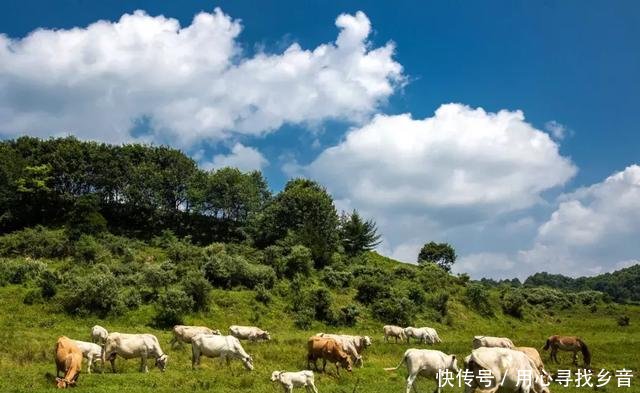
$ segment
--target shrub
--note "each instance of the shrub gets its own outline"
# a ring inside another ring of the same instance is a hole
[[[278,277],[283,277],[286,272],[286,261],[284,255],[285,252],[283,247],[276,245],[272,245],[264,249],[262,255],[262,263],[273,268],[276,273]]]
[[[443,317],[447,315],[448,309],[448,302],[450,295],[446,292],[440,291],[430,295],[425,302],[428,306],[436,311]]]
[[[576,299],[574,298],[573,294],[568,294],[556,289],[545,287],[535,287],[533,288],[528,288],[524,293],[520,292],[525,298],[528,303],[534,305],[542,305],[546,308],[558,307],[564,309],[569,307],[574,304]]]
[[[203,264],[203,249],[192,244],[190,238],[178,239],[172,231],[168,230],[164,230],[161,235],[153,239],[152,244],[163,249],[170,260],[175,263],[192,263],[198,265]]]
[[[237,286],[243,286],[250,289],[254,289],[257,285],[261,284],[267,288],[272,288],[274,284],[276,277],[274,270],[268,266],[248,263],[242,256],[230,256],[225,253],[220,254],[212,256],[203,268],[204,274],[206,278],[213,286],[223,288],[231,288]]]
[[[503,294],[501,301],[501,306],[505,314],[507,314],[517,318],[522,318],[526,301],[521,291],[517,290],[509,290]]]
[[[364,304],[373,304],[376,300],[386,298],[390,296],[390,290],[388,286],[374,279],[366,279],[362,278],[357,282],[356,287],[357,293],[355,297],[358,301]]]
[[[393,275],[398,278],[403,279],[410,279],[408,280],[414,279],[417,275],[415,268],[404,264],[400,264],[393,269]]]
[[[135,310],[141,305],[143,301],[141,293],[138,289],[134,287],[135,288],[129,288],[125,290],[122,296],[125,306],[130,310]]]
[[[622,327],[629,326],[630,322],[630,317],[625,315],[623,316],[619,316],[617,320],[617,322],[618,326]]]
[[[311,297],[311,302],[314,308],[314,316],[316,320],[321,321],[331,324],[335,323],[335,318],[332,309],[333,297],[330,291],[326,288],[318,288],[312,292]]]
[[[57,286],[59,282],[58,276],[54,271],[50,270],[43,270],[38,278],[41,294],[44,299],[50,299],[56,295],[57,291]]]
[[[347,271],[341,271],[335,270],[330,267],[325,267],[323,270],[323,281],[330,287],[336,289],[348,287],[349,283],[352,281],[353,277],[351,273]]]
[[[272,298],[270,291],[263,285],[262,284],[258,284],[255,289],[256,290],[255,299],[257,301],[265,305],[267,305],[271,302]]]
[[[177,324],[182,324],[184,315],[193,309],[193,300],[184,291],[177,289],[170,289],[159,296],[156,306],[156,314],[153,319],[153,322],[156,327],[163,328],[169,328]]]
[[[97,268],[92,269],[82,276],[78,271],[72,271],[64,277],[62,288],[58,296],[60,298],[63,308],[67,313],[74,314],[95,314],[101,317],[109,315],[115,315],[123,313],[126,307],[122,295],[123,289],[120,280],[113,275],[108,269],[102,266],[97,266]]]
[[[41,296],[41,291],[37,289],[30,289],[26,294],[24,298],[23,299],[23,303],[27,305],[32,305],[38,303],[42,303],[43,301],[42,294]]]
[[[372,313],[376,318],[385,323],[407,326],[412,324],[412,318],[415,312],[412,302],[407,297],[396,297],[392,298],[386,298],[378,300],[372,305]]]
[[[139,274],[139,282],[144,285],[150,294],[149,300],[153,300],[157,298],[159,293],[162,289],[167,289],[169,285],[175,282],[177,278],[170,265],[145,264]]]
[[[340,308],[339,324],[346,326],[353,326],[357,323],[357,319],[360,313],[360,312],[357,306],[353,304]]]
[[[425,292],[421,288],[413,286],[411,286],[408,291],[408,298],[418,306],[423,306],[426,302],[426,296]]]
[[[108,256],[108,250],[92,236],[82,234],[74,245],[74,254],[77,259],[89,263],[105,260]]]
[[[209,293],[211,289],[211,285],[203,276],[200,272],[194,271],[186,276],[182,281],[182,286],[185,293],[192,299],[194,311],[204,311],[208,309],[209,303]]]
[[[74,240],[78,239],[84,234],[93,235],[103,233],[107,231],[107,222],[103,215],[99,212],[99,199],[93,195],[83,195],[76,200],[72,209],[67,218],[68,233],[70,238]]]
[[[489,293],[483,285],[477,284],[471,284],[467,289],[465,295],[466,303],[481,315],[486,316],[493,316],[493,311],[489,299]]]
[[[14,284],[23,284],[38,277],[40,273],[46,269],[47,265],[40,261],[28,259],[24,259],[20,260],[0,260],[0,284],[5,285],[9,283]]]
[[[314,310],[310,308],[302,308],[295,313],[294,324],[297,328],[304,330],[309,330],[312,326],[314,314]]]
[[[311,250],[303,245],[296,245],[292,247],[290,252],[285,259],[285,274],[289,277],[295,276],[296,274],[309,275],[313,268],[313,262]]]
[[[60,258],[69,255],[69,244],[67,236],[64,230],[54,230],[39,226],[11,233],[0,237],[0,255],[9,257],[14,256],[29,256],[33,258]]]

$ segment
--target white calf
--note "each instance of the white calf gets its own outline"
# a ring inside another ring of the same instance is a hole
[[[416,349],[408,349],[405,353],[400,363],[394,368],[385,368],[386,371],[390,371],[397,370],[402,364],[406,365],[409,374],[407,381],[406,393],[409,393],[418,375],[420,375],[436,380],[437,385],[436,392],[441,393],[441,385],[438,381],[438,375],[448,369],[454,376],[459,372],[455,355],[448,355],[442,352],[434,350]]]
[[[87,359],[87,373],[91,374],[92,365],[94,361],[101,361],[101,367],[105,367],[102,361],[102,347],[94,343],[76,340],[72,340],[76,345],[82,352],[84,358]]]
[[[319,393],[314,383],[314,373],[310,370],[304,370],[297,372],[274,371],[271,377],[271,381],[278,381],[283,386],[285,393],[291,393],[294,387],[304,387],[308,393]]]
[[[91,337],[93,342],[96,343],[102,344],[106,341],[108,334],[107,330],[101,326],[97,325],[96,325],[92,327],[91,332]]]

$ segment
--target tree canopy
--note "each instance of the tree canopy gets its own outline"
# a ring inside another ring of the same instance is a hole
[[[448,272],[450,271],[457,258],[457,256],[453,247],[447,243],[436,243],[432,241],[424,245],[420,251],[417,260],[418,264],[433,263],[439,266],[443,269]]]

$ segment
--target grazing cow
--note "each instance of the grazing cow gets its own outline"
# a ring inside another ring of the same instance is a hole
[[[266,340],[270,340],[271,338],[269,332],[261,329],[257,327],[249,326],[245,326],[233,325],[229,327],[229,334],[239,339],[247,339],[251,341]]]
[[[57,388],[65,388],[75,385],[81,371],[82,357],[82,352],[73,341],[63,335],[57,339],[55,350],[56,376]],[[63,374],[63,378],[59,377],[61,371]]]
[[[339,376],[339,367],[340,365],[348,371],[352,372],[352,363],[348,354],[343,350],[341,345],[335,340],[331,338],[320,337],[312,336],[308,340],[307,368],[310,368],[310,364],[312,361],[317,372],[318,371],[317,360],[319,359],[323,359],[323,373],[326,369],[327,360],[335,364],[338,376]]]
[[[363,362],[362,353],[366,347],[371,346],[371,338],[367,336],[341,335],[335,334],[319,333],[314,336],[319,337],[332,338],[342,345],[345,352],[351,356],[353,362],[363,368]]]
[[[130,359],[140,357],[141,359],[140,372],[148,372],[147,361],[149,357],[155,358],[155,364],[163,373],[166,368],[168,357],[162,350],[156,337],[151,334],[126,334],[114,332],[109,334],[105,343],[103,354],[103,363],[106,358],[111,362],[112,370],[115,374],[115,361],[117,354],[126,359]]]
[[[473,341],[473,348],[477,349],[481,347],[490,347],[503,348],[514,349],[515,347],[512,341],[508,338],[501,337],[481,336],[474,336]]]
[[[492,347],[482,347],[472,351],[467,361],[467,370],[472,376],[470,383],[465,386],[465,393],[471,393],[479,389],[494,392],[499,391],[503,393],[550,393],[533,361],[524,353],[513,349]],[[522,376],[531,375],[530,381]],[[486,371],[490,372],[490,377],[486,376]]]
[[[250,355],[246,353],[242,346],[237,338],[233,336],[213,335],[208,335],[200,334],[193,338],[192,343],[192,368],[200,364],[200,357],[203,356],[214,358],[219,357],[229,365],[231,358],[239,359],[242,361],[246,369],[250,371],[254,369],[253,360]]]
[[[395,368],[385,368],[386,371],[392,371],[396,370],[405,364],[409,374],[407,380],[406,393],[410,393],[412,386],[415,390],[414,384],[417,377],[419,375],[435,380],[437,384],[437,388],[433,391],[441,393],[441,384],[438,380],[440,374],[448,370],[454,375],[458,373],[457,361],[455,355],[449,355],[437,350],[417,349],[408,349],[400,362]]]
[[[314,383],[314,373],[310,370],[304,370],[302,371],[294,372],[274,371],[271,376],[271,381],[278,381],[283,386],[285,393],[291,393],[294,387],[305,387],[307,393],[319,393]]]
[[[544,364],[540,355],[537,349],[532,347],[516,347],[515,349],[526,354],[533,362],[545,381],[546,382],[550,379],[550,374],[545,370]]]
[[[98,361],[102,362],[102,352],[103,348],[98,344],[82,341],[76,340],[72,340],[81,351],[83,356],[83,357],[87,359],[87,373],[91,374],[92,365],[94,361]],[[103,362],[100,366],[104,367]]]
[[[219,335],[222,333],[216,329],[215,330],[204,326],[195,326],[179,325],[175,325],[172,330],[173,334],[173,338],[170,342],[172,349],[177,342],[180,346],[183,343],[191,344],[193,338],[200,334],[215,335]]]
[[[408,327],[403,330],[409,344],[411,337],[416,338],[418,343],[433,344],[442,342],[437,333],[435,329],[428,327],[416,328],[412,327]]]
[[[405,340],[406,336],[403,328],[399,326],[389,325],[385,325],[383,328],[385,342],[388,342],[388,338],[390,337],[394,337],[397,344],[399,338],[401,342]]]
[[[108,335],[108,331],[103,327],[98,325],[94,325],[91,330],[91,334],[92,342],[100,344],[104,344],[106,340]]]

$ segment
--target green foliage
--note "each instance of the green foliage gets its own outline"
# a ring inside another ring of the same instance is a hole
[[[622,315],[618,317],[617,322],[618,326],[623,327],[629,326],[630,322],[630,317],[626,315]]]
[[[384,283],[379,281],[374,278],[366,278],[359,278],[355,286],[357,291],[355,299],[364,304],[367,305],[371,304],[380,299],[388,298],[391,294],[390,288]]]
[[[340,309],[339,320],[339,325],[350,326],[355,326],[357,322],[360,312],[359,308],[354,304],[350,304]]]
[[[225,253],[219,253],[219,254],[211,256],[203,268],[205,277],[214,287],[227,288],[242,286],[252,289],[256,287],[260,284],[267,288],[272,288],[274,284],[276,277],[274,270],[268,266],[249,263],[246,259],[240,256],[231,256]]]
[[[92,263],[106,260],[109,256],[108,250],[92,236],[83,234],[79,238],[74,245],[74,255],[77,259],[87,263]]]
[[[433,293],[428,296],[426,300],[426,304],[431,308],[439,313],[443,317],[447,315],[448,311],[448,303],[450,298],[450,294],[445,291],[438,291]]]
[[[69,255],[69,242],[66,234],[64,230],[53,230],[40,226],[36,226],[11,233],[0,237],[0,255],[9,257],[12,256],[28,256],[34,258],[60,258]]]
[[[272,301],[272,297],[271,293],[264,285],[260,284],[255,287],[256,292],[255,296],[255,300],[265,305],[267,305]]]
[[[314,308],[314,316],[316,320],[325,322],[329,324],[336,324],[336,318],[334,314],[332,309],[333,301],[333,297],[331,292],[327,288],[321,287],[314,290],[311,294],[311,302]]]
[[[380,236],[377,232],[376,223],[372,220],[363,220],[355,209],[351,214],[343,214],[340,218],[339,234],[344,251],[348,256],[356,256],[366,251],[370,251],[380,244]]]
[[[42,271],[39,276],[38,280],[38,284],[40,288],[41,296],[45,299],[50,299],[54,297],[57,292],[57,288],[59,281],[57,274],[53,271],[48,269]]]
[[[490,302],[489,292],[485,288],[485,287],[479,284],[471,284],[467,289],[465,293],[465,298],[470,307],[476,311],[481,315],[486,316],[493,316],[493,309]]]
[[[185,293],[190,297],[193,302],[193,311],[204,311],[208,310],[209,304],[209,293],[211,289],[211,285],[207,279],[198,271],[191,271],[182,279],[181,285]]]
[[[407,326],[411,325],[415,314],[415,309],[412,302],[408,298],[401,296],[393,296],[392,298],[386,297],[375,301],[372,305],[372,312],[375,317],[382,322],[389,324],[393,324],[403,326]]]
[[[526,300],[522,293],[522,291],[518,290],[508,290],[504,292],[501,298],[501,306],[504,313],[511,316],[518,318],[522,318],[523,316]]]
[[[165,328],[170,328],[177,324],[182,324],[184,315],[191,311],[194,307],[194,303],[191,297],[185,292],[182,290],[173,288],[161,294],[156,305],[156,313],[153,319],[154,326]]]
[[[83,275],[78,269],[69,272],[64,276],[58,297],[66,313],[83,315],[92,314],[102,317],[109,315],[118,315],[123,313],[126,308],[123,296],[123,288],[119,279],[113,275],[109,269],[102,265],[86,271]]]
[[[331,288],[337,289],[344,288],[348,287],[354,276],[348,271],[335,270],[331,267],[326,267],[322,270],[323,274],[323,282]]]
[[[418,264],[433,263],[439,266],[444,270],[448,272],[450,271],[457,258],[457,256],[453,247],[447,243],[441,243],[429,242],[424,245],[420,251],[417,260]]]
[[[311,251],[306,247],[302,245],[296,245],[291,248],[291,250],[285,259],[285,270],[286,276],[290,277],[290,278],[298,274],[309,275],[313,268],[313,263]]]
[[[23,284],[37,278],[47,267],[46,263],[36,260],[28,259],[12,260],[0,259],[0,284],[4,285],[9,284]]]
[[[98,235],[107,232],[107,221],[100,212],[99,200],[97,196],[93,194],[90,194],[81,196],[76,200],[67,220],[67,230],[71,239],[76,240],[80,238],[83,234],[90,235]]]
[[[26,294],[24,298],[23,299],[23,303],[27,305],[31,305],[43,302],[43,298],[41,293],[42,292],[36,289],[30,289]]]

